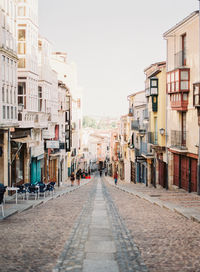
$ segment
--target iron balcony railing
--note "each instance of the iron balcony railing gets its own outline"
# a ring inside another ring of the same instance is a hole
[[[141,154],[141,150],[137,148],[135,148],[135,157],[142,155]]]
[[[180,68],[178,67],[186,66],[186,54],[187,54],[186,50],[182,50],[180,51],[174,55],[175,59],[175,68]]]
[[[144,111],[143,109],[143,119],[149,119],[149,113],[147,107]]]
[[[129,116],[133,116],[133,108],[129,108]]]
[[[181,149],[185,149],[186,147],[186,142],[187,132],[185,131],[181,131],[171,130],[171,146],[176,147]]]
[[[148,143],[150,143],[156,145],[158,144],[158,132],[148,132]]]
[[[135,120],[132,120],[131,123],[131,130],[139,130],[139,121]]]

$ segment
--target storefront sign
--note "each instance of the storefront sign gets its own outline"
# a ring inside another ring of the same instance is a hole
[[[46,148],[49,149],[47,148],[52,149],[59,149],[59,141],[46,141]]]

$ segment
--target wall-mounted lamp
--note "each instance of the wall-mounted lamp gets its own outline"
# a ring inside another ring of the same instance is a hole
[[[165,132],[165,130],[166,129],[162,128],[160,129],[159,129],[161,136],[163,136]]]

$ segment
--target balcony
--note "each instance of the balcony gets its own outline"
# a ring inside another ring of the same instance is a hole
[[[133,115],[133,108],[129,108],[129,111],[128,116],[132,117]]]
[[[151,144],[144,142],[142,142],[141,145],[140,153],[144,156],[152,156],[153,154],[152,149],[151,145],[152,146]]]
[[[139,121],[135,120],[132,120],[131,123],[131,130],[139,130]]]
[[[182,50],[180,51],[174,55],[175,59],[175,68],[179,68],[185,66],[186,64],[186,50]]]
[[[144,111],[143,109],[143,119],[148,120],[149,118],[149,113],[147,107]]]
[[[187,135],[186,131],[180,131],[172,130],[171,133],[171,146],[174,147],[175,147],[181,150],[185,150],[187,149],[186,146],[186,139]]]
[[[155,145],[158,145],[158,132],[148,132],[148,143]]]
[[[142,155],[141,154],[141,150],[137,148],[135,148],[135,157]]]
[[[177,69],[167,73],[167,91],[170,96],[171,105],[171,109],[181,111],[185,111],[187,110],[188,102],[188,93],[190,90],[189,86],[190,84],[190,69],[188,68],[181,68]]]

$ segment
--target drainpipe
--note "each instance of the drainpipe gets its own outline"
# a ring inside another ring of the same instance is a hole
[[[197,174],[197,194],[200,195],[200,130],[199,117],[200,119],[199,114],[200,112],[198,108],[198,118],[199,134],[198,132],[199,136],[199,140],[198,153],[198,159]],[[199,49],[200,47],[200,0],[198,0],[199,2]],[[199,51],[199,82],[200,80],[200,49]]]

